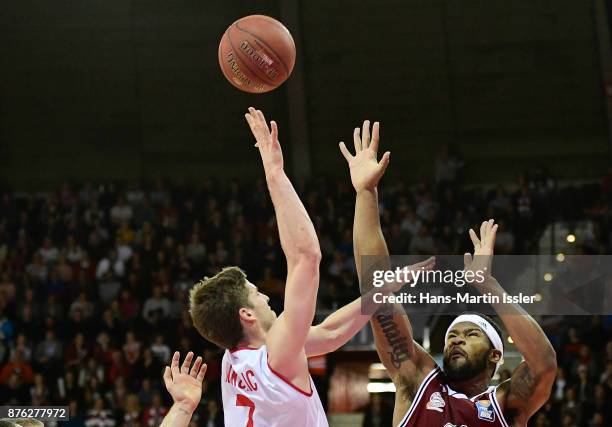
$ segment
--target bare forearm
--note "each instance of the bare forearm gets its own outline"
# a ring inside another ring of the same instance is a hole
[[[325,319],[318,327],[330,335],[340,346],[345,343],[359,331],[360,331],[370,319],[370,315],[362,315],[362,299],[358,298],[347,305],[336,311]]]
[[[375,189],[370,191],[362,191],[357,193],[354,224],[354,253],[361,285],[363,298],[367,305],[372,303],[371,294],[380,290],[373,287],[370,272],[374,269],[384,269],[389,267],[388,251],[380,223],[377,192]],[[384,308],[379,305],[375,308],[370,308],[369,312],[377,312],[370,318],[378,354],[394,381],[398,380],[397,374],[403,367],[407,361],[412,360],[415,364],[415,347],[413,341],[411,326],[408,317],[404,315],[403,307],[396,305],[389,305]],[[361,255],[371,255],[381,257],[376,263],[370,261],[366,266],[361,265]]]
[[[276,369],[289,378],[293,378],[304,371],[307,362],[302,356],[315,313],[317,293],[319,284],[319,265],[321,257],[318,240],[312,222],[284,171],[280,170],[274,174],[266,174],[267,183],[274,205],[281,242],[287,262],[287,277],[285,289],[284,312],[267,335],[266,341],[269,351],[269,363]]]
[[[512,338],[516,346],[523,356],[532,373],[536,375],[543,372],[556,369],[556,354],[552,346],[545,333],[534,319],[518,304],[491,304],[501,319],[508,333]],[[497,280],[491,277],[491,284],[488,291],[495,295],[499,296],[500,300],[504,290]]]
[[[161,427],[188,427],[192,418],[193,412],[181,405],[175,403],[171,408],[164,418],[160,426]]]
[[[296,192],[284,171],[280,170],[266,175],[268,187],[275,210],[281,243],[284,252],[289,263],[293,262],[303,256],[320,256],[320,251],[318,239],[313,224]]]
[[[389,254],[384,237],[382,233],[379,215],[377,189],[371,190],[363,190],[357,193],[356,198],[355,213],[353,233],[354,255],[357,268],[357,272],[360,278],[362,273],[361,255],[371,255],[386,256]],[[371,286],[367,286],[368,291]]]

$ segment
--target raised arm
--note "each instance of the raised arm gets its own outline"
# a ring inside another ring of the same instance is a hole
[[[375,121],[372,131],[372,139],[370,144],[370,121],[365,121],[362,129],[356,128],[353,135],[355,151],[355,156],[351,155],[344,143],[340,143],[340,148],[350,167],[351,180],[356,192],[356,201],[353,232],[354,254],[356,265],[362,288],[362,294],[371,290],[370,272],[374,269],[383,269],[389,267],[386,258],[389,254],[381,228],[379,216],[377,190],[378,182],[388,164],[390,153],[385,153],[380,162],[377,162],[377,152],[379,140],[379,123]],[[401,305],[382,307],[370,318],[378,354],[398,390],[403,385],[420,381],[420,376],[435,367],[435,361],[413,339],[412,329],[408,317],[404,313]],[[376,255],[381,257],[380,265],[370,265],[364,267],[367,272],[363,273],[362,259],[363,255]]]
[[[275,210],[281,244],[287,263],[287,277],[285,291],[284,311],[268,332],[266,343],[268,347],[268,361],[271,367],[291,380],[297,380],[298,384],[308,384],[308,373],[304,347],[307,335],[314,317],[319,281],[319,266],[321,255],[318,239],[313,225],[303,205],[283,169],[283,156],[278,137],[277,123],[271,121],[271,132],[261,111],[250,108],[249,113],[245,115],[256,141],[262,160],[268,187]]]
[[[516,421],[526,421],[548,400],[557,370],[556,354],[546,335],[536,321],[518,304],[491,304],[525,360],[514,371],[510,380],[499,387],[498,392],[504,411],[513,414]],[[497,227],[493,220],[482,222],[479,239],[474,230],[470,230],[470,236],[474,246],[474,256],[468,253],[464,256],[467,269],[476,270],[482,270],[486,267],[486,271],[491,272],[491,263]],[[481,292],[499,296],[501,302],[504,290],[498,281],[489,274],[484,282],[472,284]]]

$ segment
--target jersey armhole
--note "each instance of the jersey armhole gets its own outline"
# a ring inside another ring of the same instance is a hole
[[[408,410],[403,418],[400,422],[397,427],[406,427],[411,417],[415,411],[426,390],[430,383],[437,375],[440,371],[440,367],[436,366],[425,376],[418,388],[414,398]]]
[[[494,411],[496,412],[499,419],[503,427],[509,427],[509,423],[506,420],[499,404],[497,397],[497,389],[506,382],[504,380],[504,382],[496,386],[490,395],[491,395],[491,401],[493,405]]]
[[[309,382],[310,388],[309,392],[303,390],[294,384],[287,378],[272,368],[269,363],[268,356],[266,353],[266,362],[267,366],[271,373],[277,377],[292,388],[303,395],[310,398],[313,394],[313,386],[312,379],[309,372],[308,375]]]

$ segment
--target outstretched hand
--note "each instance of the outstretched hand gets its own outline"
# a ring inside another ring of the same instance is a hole
[[[377,153],[379,141],[379,123],[375,122],[372,128],[372,137],[370,140],[370,121],[364,121],[362,129],[355,128],[353,136],[355,151],[355,156],[351,154],[343,142],[339,142],[340,150],[347,161],[349,165],[352,184],[357,192],[364,190],[370,190],[376,188],[380,179],[383,175],[389,163],[390,156],[390,152],[385,152],[380,161],[377,161]]]
[[[464,254],[464,261],[465,271],[481,272],[485,280],[480,283],[476,282],[474,284],[481,284],[487,281],[491,276],[491,268],[495,241],[498,224],[495,224],[493,218],[488,221],[484,221],[481,225],[480,230],[480,239],[473,229],[468,230],[470,237],[474,246],[473,254],[468,252]]]
[[[175,352],[172,359],[170,367],[166,366],[163,376],[166,388],[172,397],[175,404],[183,405],[186,410],[193,412],[199,404],[201,397],[203,380],[207,369],[207,365],[202,363],[203,358],[198,356],[190,370],[190,368],[194,353],[190,351],[179,369],[179,362],[180,356],[179,352]]]
[[[256,140],[255,146],[259,149],[265,171],[267,176],[278,171],[283,170],[283,156],[281,147],[278,138],[278,128],[275,121],[271,121],[269,127],[262,111],[249,107],[249,112],[244,115]]]

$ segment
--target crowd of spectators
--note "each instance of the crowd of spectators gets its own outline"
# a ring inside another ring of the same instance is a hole
[[[250,182],[206,180],[200,183],[169,184],[161,180],[137,185],[64,184],[55,191],[43,193],[0,192],[0,403],[8,404],[70,404],[72,419],[66,426],[158,426],[170,404],[160,376],[173,351],[202,353],[208,365],[203,402],[193,421],[195,426],[223,426],[219,392],[221,352],[198,336],[185,309],[190,285],[226,265],[240,265],[257,285],[271,297],[271,307],[280,311],[285,267],[270,199],[263,179]],[[583,243],[587,251],[610,253],[610,182],[561,190],[542,172],[521,176],[515,185],[473,189],[458,185],[460,164],[440,157],[436,182],[409,185],[399,180],[384,182],[380,195],[382,224],[392,254],[462,253],[468,246],[466,230],[484,218],[496,218],[501,225],[497,241],[498,253],[536,253],[539,235],[549,221],[564,219],[574,221],[587,215],[594,224],[596,240]],[[538,425],[612,425],[609,409],[601,403],[612,396],[612,343],[605,325],[580,324],[592,320],[577,318],[555,341],[560,360],[559,375],[550,402],[534,421]],[[349,181],[318,178],[296,186],[315,225],[323,251],[319,308],[331,311],[358,296],[352,253],[352,222],[355,196]]]

